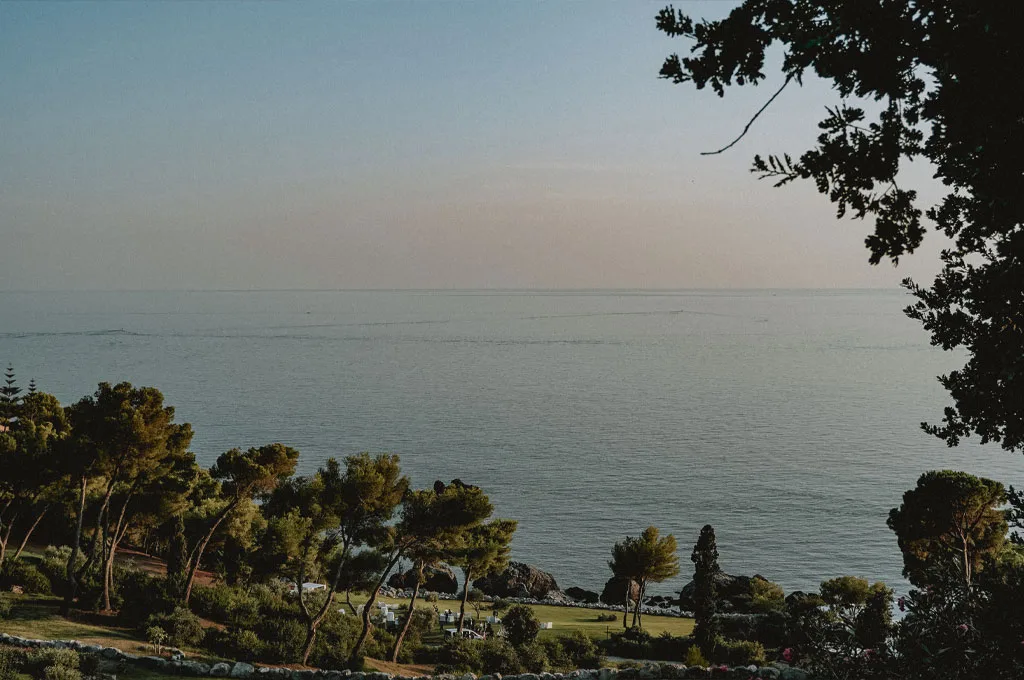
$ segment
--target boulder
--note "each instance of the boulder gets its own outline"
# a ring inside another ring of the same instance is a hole
[[[768,581],[763,576],[755,575],[751,577],[739,575],[732,575],[719,571],[715,576],[715,583],[718,607],[720,612],[748,613],[752,612],[751,604],[752,600],[751,589],[752,582],[757,579]],[[694,597],[695,587],[694,582],[690,580],[683,588],[680,594],[679,605],[682,609],[692,611],[695,606]]]
[[[160,670],[165,669],[168,665],[168,661],[162,657],[154,656],[143,656],[138,660],[141,665],[154,670]]]
[[[213,665],[210,670],[210,675],[216,677],[227,677],[231,670],[231,666],[224,662],[220,662]]]
[[[425,567],[423,581],[420,585],[421,592],[425,591],[449,594],[457,593],[459,589],[457,579],[453,570],[445,566],[439,567]],[[389,586],[398,590],[410,590],[414,588],[416,574],[414,569],[392,575],[388,582]]]
[[[483,577],[474,581],[472,585],[486,595],[498,597],[514,597],[543,599],[560,594],[557,583],[552,575],[533,566],[518,562],[510,562],[508,567],[500,574]]]
[[[209,674],[211,670],[210,666],[204,663],[190,660],[186,660],[184,661],[176,662],[185,674],[196,676],[205,676]]]
[[[599,597],[600,601],[606,604],[621,606],[625,603],[626,583],[626,579],[622,577],[614,576],[607,581]],[[639,586],[634,582],[630,588],[630,596],[633,601],[639,596]]]
[[[255,667],[249,664],[242,662],[236,662],[232,667],[228,677],[235,678],[248,678],[255,673]]]
[[[595,604],[599,601],[600,597],[598,593],[578,587],[574,586],[565,590],[565,595],[574,600],[579,602],[583,602],[589,604]]]
[[[122,658],[122,652],[116,648],[109,647],[101,649],[100,654],[103,658],[109,660],[117,660]]]

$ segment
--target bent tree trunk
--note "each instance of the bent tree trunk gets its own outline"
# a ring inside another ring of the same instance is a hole
[[[72,550],[66,568],[67,590],[60,609],[61,615],[67,617],[70,613],[70,609],[76,595],[78,583],[74,566],[79,554],[84,517],[87,487],[87,477],[83,476],[80,480],[80,490],[79,507],[77,512],[75,533],[73,537]]]
[[[127,530],[127,524],[125,518],[129,504],[134,492],[134,488],[127,496],[122,506],[112,534],[110,536],[110,544],[103,567],[103,600],[105,612],[111,612],[110,595],[113,586],[113,569],[116,551]]]
[[[315,615],[310,614],[302,598],[302,582],[298,583],[300,602],[307,624],[307,636],[304,644],[302,661],[303,665],[307,665],[315,642],[317,631],[330,608],[337,590],[341,575],[348,553],[351,544],[346,540],[343,545],[342,552],[338,560],[326,600]]]
[[[358,658],[362,648],[370,631],[371,626],[370,619],[370,614],[380,589],[384,584],[388,576],[392,569],[402,556],[402,552],[398,551],[388,563],[382,572],[380,577],[374,587],[367,602],[365,603],[362,615],[362,629],[358,638],[350,653],[348,661],[349,666],[353,666]]]
[[[415,604],[422,579],[424,570],[424,563],[420,561],[416,574],[413,592],[409,605],[409,609],[404,621],[403,626],[396,639],[392,650],[390,659],[392,663],[397,663],[398,659],[398,655],[404,639],[410,627],[415,609]]]
[[[465,581],[462,598],[460,604],[460,611],[458,627],[458,633],[461,637],[464,627],[465,610],[468,599],[468,595],[472,576],[472,569],[468,567],[464,570],[465,577]]]
[[[200,540],[189,559],[188,573],[186,580],[183,602],[187,607],[193,587],[195,577],[198,570],[202,556],[211,539],[223,521],[238,504],[239,500],[232,500],[216,518],[214,522],[208,530]]]
[[[14,560],[18,560],[27,545],[27,544],[38,525],[47,513],[50,508],[50,505],[46,505],[43,509],[36,517],[36,518],[25,534],[16,552],[12,558]]]

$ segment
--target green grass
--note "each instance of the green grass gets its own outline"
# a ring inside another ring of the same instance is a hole
[[[93,642],[108,640],[118,644],[112,645],[128,651],[137,651],[126,646],[133,642],[141,642],[132,630],[118,627],[65,619],[59,615],[60,598],[52,596],[0,594],[0,598],[4,598],[11,603],[12,607],[10,614],[0,622],[0,630],[10,634],[39,639],[75,639]]]
[[[604,610],[546,605],[526,605],[531,608],[541,622],[551,622],[554,628],[541,631],[540,637],[555,637],[579,630],[595,638],[606,638],[609,632],[622,631],[621,612],[617,612],[617,620],[612,622],[596,621],[599,613],[605,614],[610,612]],[[653,635],[659,635],[666,631],[675,636],[686,636],[692,633],[694,626],[694,620],[690,618],[645,615],[643,619],[644,629]],[[443,600],[431,604],[417,599],[417,608],[432,610],[435,603],[441,610],[448,609],[458,612],[459,602],[452,600]],[[408,599],[400,599],[379,597],[376,601],[396,605],[408,605]],[[490,603],[480,603],[480,614],[484,618],[493,612]],[[466,616],[476,617],[476,612],[471,602],[467,603]],[[358,605],[365,603],[367,597],[360,595],[352,598],[353,604]]]
[[[12,606],[10,614],[0,621],[0,632],[36,639],[50,639],[75,640],[117,648],[126,652],[142,655],[153,655],[153,649],[135,629],[106,624],[98,614],[74,612],[86,620],[66,619],[59,614],[61,599],[54,596],[28,595],[15,595],[0,593],[0,599],[6,599]],[[206,663],[215,663],[226,659],[210,655],[207,650],[184,648],[189,658]],[[150,670],[139,669],[140,673],[154,675]],[[138,680],[148,680],[140,675]]]

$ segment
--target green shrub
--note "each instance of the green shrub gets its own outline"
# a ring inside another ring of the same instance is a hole
[[[73,650],[65,649],[44,648],[29,650],[25,657],[23,670],[34,678],[44,677],[50,669],[60,669],[78,672],[80,660],[78,653]]]
[[[716,642],[713,655],[716,662],[732,666],[764,665],[766,661],[765,649],[761,643],[753,641],[736,641],[719,638]]]
[[[231,610],[235,600],[235,589],[223,584],[217,584],[212,586],[194,586],[189,601],[190,608],[202,617],[222,623],[228,623]]]
[[[540,630],[540,623],[532,609],[522,605],[516,605],[509,608],[502,618],[502,625],[505,631],[506,637],[511,644],[516,647],[533,642],[536,638]]]
[[[82,680],[82,674],[78,669],[59,666],[49,666],[44,669],[42,676],[45,680]]]
[[[320,627],[311,657],[311,662],[315,665],[322,668],[345,668],[352,648],[361,630],[361,622],[357,617],[341,615],[333,611],[325,619]],[[374,630],[373,635],[376,641],[381,631]],[[386,655],[378,658],[387,658]]]
[[[710,665],[706,658],[703,655],[698,645],[694,644],[688,648],[684,661],[684,664],[688,667],[702,667],[706,668]]]
[[[284,617],[265,621],[263,625],[273,630],[273,636],[263,637],[265,661],[269,663],[291,663],[301,660],[301,654],[306,635],[305,626],[296,618],[289,618]]]
[[[6,562],[0,575],[0,587],[8,589],[13,586],[20,586],[25,593],[32,594],[48,595],[52,593],[52,586],[49,578],[33,564],[20,559]]]
[[[618,615],[610,612],[605,613],[599,613],[595,619],[599,622],[614,622],[618,620]]]
[[[235,628],[227,631],[227,645],[230,652],[227,656],[241,661],[252,662],[260,660],[263,656],[265,648],[265,644],[253,630]]]
[[[0,680],[12,680],[21,673],[24,667],[26,659],[26,655],[25,650],[12,647],[0,646]]]
[[[474,643],[479,649],[479,653],[481,665],[481,672],[489,674],[498,673],[505,675],[523,673],[523,668],[516,650],[507,641],[496,638],[492,638],[482,642]]]
[[[519,646],[516,650],[523,668],[530,673],[535,674],[545,672],[550,664],[544,647],[536,641],[530,643]]]
[[[45,550],[42,558],[39,563],[39,568],[48,578],[54,584],[58,584],[63,583],[66,579],[67,564],[72,552],[71,546],[63,546],[57,547],[50,545]],[[86,559],[85,555],[80,553],[75,565],[76,569],[82,566]]]
[[[177,606],[171,613],[155,614],[149,618],[147,629],[152,626],[161,627],[168,635],[168,640],[172,645],[180,647],[185,646],[196,646],[203,640],[205,633],[197,616],[187,609]]]
[[[568,662],[566,666],[569,670],[582,669],[593,669],[600,668],[603,660],[593,639],[581,631],[575,631],[568,635],[559,637],[558,642],[563,651],[563,657]]]
[[[258,624],[261,615],[260,608],[260,604],[257,599],[240,592],[238,593],[229,606],[227,621],[232,627],[253,628]]]
[[[438,661],[435,668],[436,674],[467,673],[480,673],[482,669],[482,660],[480,654],[480,644],[476,641],[457,638],[445,643],[438,651]]]
[[[7,598],[0,598],[0,619],[4,619],[9,617],[11,612],[12,606],[11,601]]]
[[[754,612],[763,613],[774,611],[780,611],[785,608],[785,597],[783,589],[778,585],[766,579],[754,577],[750,582],[751,608]]]
[[[177,600],[168,593],[168,585],[165,579],[157,579],[136,568],[122,573],[115,589],[115,597],[119,611],[119,618],[122,623],[131,626],[140,627],[143,631],[148,627],[144,625],[152,614],[167,613],[173,611]]]

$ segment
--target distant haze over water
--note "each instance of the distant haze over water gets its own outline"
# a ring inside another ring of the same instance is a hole
[[[931,347],[923,330],[900,311],[911,299],[901,291],[468,291],[436,292],[283,291],[277,292],[190,292],[0,293],[0,363],[13,362],[23,388],[32,379],[67,403],[93,391],[100,380],[157,386],[196,433],[192,449],[206,466],[226,449],[280,441],[301,450],[300,472],[310,473],[327,458],[363,451],[394,451],[417,487],[457,477],[486,489],[501,516],[520,520],[513,556],[554,573],[560,585],[599,588],[610,575],[607,565],[611,543],[652,523],[679,539],[682,574],[656,592],[676,590],[691,577],[690,550],[703,523],[715,525],[723,569],[731,573],[759,573],[791,589],[812,589],[825,578],[852,573],[905,588],[896,540],[884,523],[888,512],[924,470],[949,467],[1021,484],[1021,456],[969,442],[954,450],[919,430],[921,420],[938,421],[948,398],[934,377],[957,366],[961,358]]]

